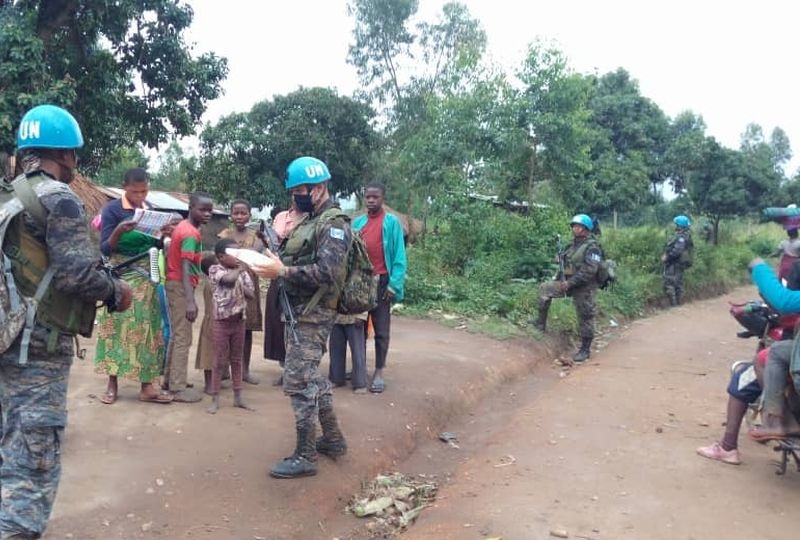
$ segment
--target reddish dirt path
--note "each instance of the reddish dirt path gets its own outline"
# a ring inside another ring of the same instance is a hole
[[[229,392],[222,397],[223,408],[215,417],[204,413],[207,403],[162,405],[138,403],[134,383],[121,386],[122,399],[110,407],[93,398],[104,390],[104,378],[93,374],[90,361],[75,362],[70,391],[70,423],[66,440],[62,483],[47,538],[104,539],[305,539],[368,538],[363,521],[343,514],[343,507],[362,481],[381,471],[437,474],[443,483],[439,499],[404,536],[411,538],[547,538],[551,530],[564,529],[574,538],[610,539],[623,538],[790,538],[796,529],[794,514],[800,500],[800,474],[773,475],[771,449],[741,440],[744,465],[736,468],[695,457],[694,447],[714,440],[722,430],[728,369],[732,360],[748,357],[754,343],[735,339],[736,324],[727,313],[727,300],[753,299],[754,291],[748,287],[726,297],[688,305],[616,330],[590,362],[562,378],[549,361],[554,354],[538,342],[499,342],[429,322],[396,318],[386,394],[357,396],[345,389],[336,391],[336,406],[351,447],[348,456],[336,463],[322,458],[318,477],[283,482],[267,477],[268,466],[293,448],[292,418],[287,398],[268,384],[278,371],[273,362],[255,364],[263,384],[244,389],[256,413],[231,409]],[[458,433],[459,450],[440,443],[435,436],[442,430]],[[199,372],[189,376],[199,384]]]
[[[425,459],[426,448],[421,448],[406,466],[425,471],[425,461],[437,462],[443,453],[449,455],[451,477],[434,508],[425,512],[407,535],[408,539],[463,539],[501,537],[505,540],[549,538],[552,531],[566,532],[573,539],[786,539],[796,537],[800,476],[792,466],[784,478],[774,475],[775,455],[771,448],[751,442],[743,434],[739,441],[744,464],[737,467],[707,460],[695,455],[695,447],[717,440],[723,430],[729,367],[732,361],[750,357],[755,343],[734,337],[739,328],[727,312],[727,301],[757,298],[751,287],[722,298],[690,304],[638,322],[619,332],[591,362],[542,392],[525,379],[503,389],[478,407],[468,419],[447,428],[463,434],[459,450],[433,445],[434,456]],[[497,467],[510,460],[504,456],[514,456],[514,465]]]

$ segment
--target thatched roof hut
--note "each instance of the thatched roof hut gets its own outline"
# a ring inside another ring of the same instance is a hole
[[[77,173],[69,185],[83,203],[85,208],[86,213],[89,219],[100,213],[103,207],[111,198],[95,184],[90,180]]]

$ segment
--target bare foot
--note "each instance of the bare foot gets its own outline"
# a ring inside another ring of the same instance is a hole
[[[210,406],[208,407],[206,412],[210,414],[216,414],[219,409],[219,403],[218,396],[213,396],[212,401]]]
[[[100,401],[105,404],[112,404],[116,402],[118,389],[117,382],[117,377],[113,376],[110,376],[108,381],[107,388],[106,392],[100,397]]]
[[[784,439],[787,435],[783,428],[779,426],[769,427],[771,426],[763,426],[752,429],[748,432],[748,436],[753,440],[757,442],[766,442],[772,440]]]
[[[242,396],[235,396],[234,399],[233,406],[235,407],[244,409],[250,411],[254,411],[256,410],[252,408],[247,405],[241,397]]]

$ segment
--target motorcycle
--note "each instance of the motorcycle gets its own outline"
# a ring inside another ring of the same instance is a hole
[[[732,303],[729,311],[732,316],[744,329],[736,334],[739,338],[747,339],[757,337],[756,354],[757,358],[752,361],[737,361],[731,367],[731,373],[740,373],[740,381],[755,381],[754,361],[764,365],[769,346],[774,342],[793,338],[796,324],[800,321],[800,314],[793,314],[781,315],[763,301],[751,301],[740,304]],[[760,416],[762,405],[762,399],[760,398],[749,405],[744,420],[750,430],[760,424]]]
[[[768,347],[773,342],[789,339],[793,339],[795,326],[800,320],[800,314],[780,314],[762,301],[752,301],[740,304],[731,303],[730,313],[733,317],[744,329],[736,334],[739,338],[757,337],[758,341],[756,349],[757,352]]]

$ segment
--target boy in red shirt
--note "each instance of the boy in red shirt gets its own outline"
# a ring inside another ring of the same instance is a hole
[[[200,267],[201,239],[199,227],[209,222],[213,208],[212,201],[209,195],[199,192],[190,195],[189,208],[189,216],[178,224],[173,231],[167,254],[166,288],[171,326],[171,338],[168,346],[165,376],[167,387],[173,394],[173,402],[196,402],[202,399],[201,394],[187,388],[187,379],[189,352],[192,341],[192,324],[197,317],[198,310],[194,295],[201,271]]]

